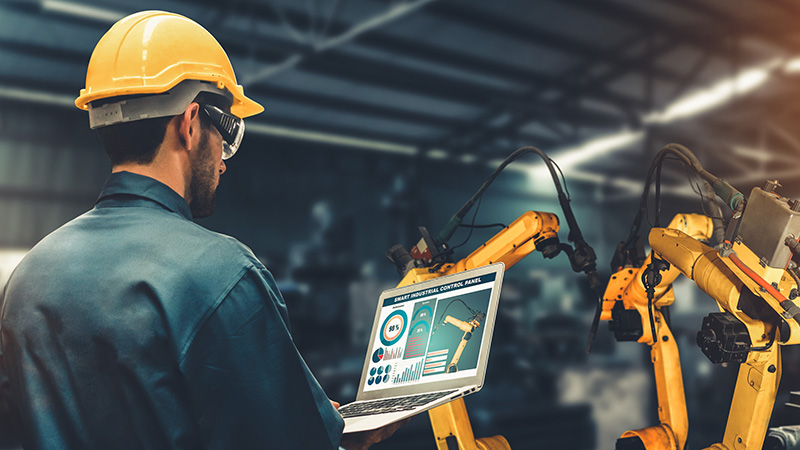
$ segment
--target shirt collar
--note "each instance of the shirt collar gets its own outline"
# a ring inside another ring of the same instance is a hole
[[[189,206],[183,197],[166,185],[150,177],[123,171],[124,172],[114,172],[108,178],[97,200],[97,204],[109,197],[119,195],[131,195],[151,200],[161,205],[168,210],[179,214],[188,220],[193,219]]]

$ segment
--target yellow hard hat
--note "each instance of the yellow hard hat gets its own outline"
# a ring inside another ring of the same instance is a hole
[[[243,118],[260,113],[264,109],[261,105],[244,95],[243,86],[237,85],[233,69],[225,52],[213,36],[199,24],[181,15],[160,11],[142,11],[128,16],[115,23],[98,42],[89,61],[85,89],[81,89],[80,95],[75,101],[76,107],[87,110],[92,101],[120,96],[165,93],[185,80],[199,80],[213,83],[218,89],[229,91],[233,98],[231,114]]]

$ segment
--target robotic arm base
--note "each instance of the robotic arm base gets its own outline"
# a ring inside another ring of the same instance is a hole
[[[636,430],[626,431],[617,442],[616,450],[683,450],[678,447],[678,444],[673,432],[668,425],[664,424],[656,426]],[[638,437],[638,442],[629,439]]]
[[[477,439],[476,443],[479,450],[511,450],[510,444],[508,442],[503,436],[498,435],[496,436]]]

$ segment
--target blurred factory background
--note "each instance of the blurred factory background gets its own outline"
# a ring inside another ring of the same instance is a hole
[[[85,113],[74,107],[94,45],[115,20],[138,10],[163,9],[191,17],[213,33],[227,51],[246,93],[267,108],[264,113],[248,120],[245,141],[223,177],[214,216],[199,222],[206,227],[235,237],[251,247],[278,279],[290,310],[296,342],[330,397],[344,403],[354,398],[376,297],[400,279],[384,253],[397,242],[409,248],[419,239],[418,225],[436,233],[509,153],[526,144],[542,148],[563,170],[577,219],[587,241],[595,248],[603,281],[609,277],[612,252],[629,231],[651,158],[664,143],[679,142],[694,151],[706,169],[747,193],[768,179],[780,180],[782,196],[800,198],[800,4],[789,0],[492,0],[137,0],[3,0],[0,4],[0,282],[4,283],[17,261],[42,237],[92,206],[110,167]],[[565,256],[548,261],[535,252],[507,272],[485,390],[466,399],[477,436],[505,435],[514,449],[610,450],[621,432],[658,423],[652,370],[646,345],[616,342],[602,323],[592,355],[583,352],[595,304],[583,275],[573,273]],[[679,340],[690,420],[689,449],[702,448],[722,438],[737,368],[712,365],[693,343],[703,317],[717,306],[688,280],[678,281],[672,315],[673,331]],[[536,154],[511,164],[484,195],[475,223],[509,223],[528,210],[554,212],[562,218],[562,242],[568,238],[553,184]],[[668,162],[663,171],[662,226],[677,212],[702,212],[701,202],[680,164]],[[792,347],[784,349],[784,375],[772,422],[775,426],[800,422],[783,406],[790,390],[800,390],[800,352]],[[426,415],[421,415],[378,449],[435,449]],[[460,230],[453,238],[457,259],[465,256],[494,234],[496,229]],[[8,420],[3,420],[0,448],[16,448]]]

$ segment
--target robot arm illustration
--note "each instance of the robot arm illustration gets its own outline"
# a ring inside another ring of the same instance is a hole
[[[447,315],[443,318],[442,323],[437,325],[433,330],[434,335],[440,325],[445,324],[452,324],[457,328],[464,332],[453,357],[447,367],[447,373],[451,373],[459,371],[457,365],[463,351],[469,340],[470,340],[475,329],[479,327],[485,318],[485,313],[473,310],[466,305],[461,299],[454,299],[445,308],[445,314],[450,305],[457,301],[459,301],[473,314],[471,318],[465,321],[452,317],[454,316]]]

